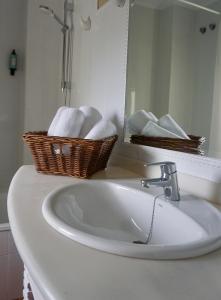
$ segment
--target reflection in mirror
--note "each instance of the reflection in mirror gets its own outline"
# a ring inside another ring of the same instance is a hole
[[[221,8],[221,1],[207,0],[136,0],[131,2],[129,26],[128,57],[126,98],[126,115],[127,123],[125,136],[127,141],[133,135],[137,135],[133,142],[141,143],[143,134],[148,145],[193,153],[202,154],[202,144],[205,136],[206,141],[203,145],[203,149],[206,155],[221,158],[221,136],[219,132],[221,128],[221,28],[220,24]],[[153,113],[157,120],[147,115],[144,111]],[[183,132],[188,135],[186,139],[176,130]],[[138,128],[133,128],[134,122],[139,124]],[[171,133],[179,136],[170,136]],[[190,152],[190,149],[198,150]],[[145,110],[137,114],[141,110]]]

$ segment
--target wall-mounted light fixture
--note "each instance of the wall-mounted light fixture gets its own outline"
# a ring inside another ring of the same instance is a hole
[[[106,4],[109,0],[97,0],[97,9],[99,9]]]

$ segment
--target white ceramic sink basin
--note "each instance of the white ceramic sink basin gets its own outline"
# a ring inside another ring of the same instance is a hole
[[[181,201],[177,203],[166,202],[163,195],[157,199],[154,215],[152,237],[149,244],[145,245],[132,243],[135,241],[145,241],[149,235],[153,209],[154,197],[163,191],[160,189],[147,189],[141,188],[139,183],[134,181],[122,182],[114,182],[98,180],[86,181],[57,190],[49,194],[44,201],[42,209],[44,217],[49,224],[57,231],[71,239],[85,245],[104,251],[112,253],[131,257],[155,259],[174,259],[192,257],[202,255],[221,247],[221,213],[211,205],[205,201],[186,194],[181,194]]]

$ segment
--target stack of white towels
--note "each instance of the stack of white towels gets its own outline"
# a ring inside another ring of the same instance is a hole
[[[128,129],[131,134],[148,136],[159,137],[177,138],[182,139],[190,139],[183,129],[177,123],[169,114],[163,116],[159,119],[151,112],[147,112],[144,110],[140,110],[135,113],[128,118],[127,125]]]
[[[55,136],[75,138],[79,138],[97,140],[112,136],[117,134],[117,129],[115,125],[111,121],[104,119],[98,110],[92,107],[86,106],[82,106],[78,108],[60,107],[57,112],[48,130],[48,136]]]

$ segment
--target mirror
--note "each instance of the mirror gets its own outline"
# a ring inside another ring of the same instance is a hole
[[[128,122],[137,111],[143,110],[153,113],[158,119],[169,114],[191,139],[191,141],[183,140],[180,145],[180,150],[173,145],[176,140],[172,141],[172,150],[185,151],[187,144],[192,142],[192,138],[199,138],[198,143],[194,147],[203,147],[203,151],[196,152],[186,151],[192,153],[204,154],[212,157],[221,158],[221,136],[219,132],[221,128],[221,29],[220,21],[221,11],[221,1],[207,0],[136,0],[131,2],[130,9],[129,28],[126,103],[125,113],[127,122],[125,133],[125,141],[129,140],[132,134],[142,136],[143,131],[133,132]],[[155,147],[164,147],[165,137],[155,135],[151,145]],[[152,140],[152,128],[147,134],[147,140]],[[199,146],[203,141],[202,136],[206,141],[203,146]],[[161,123],[155,123],[161,127]],[[156,131],[154,128],[154,136]]]

